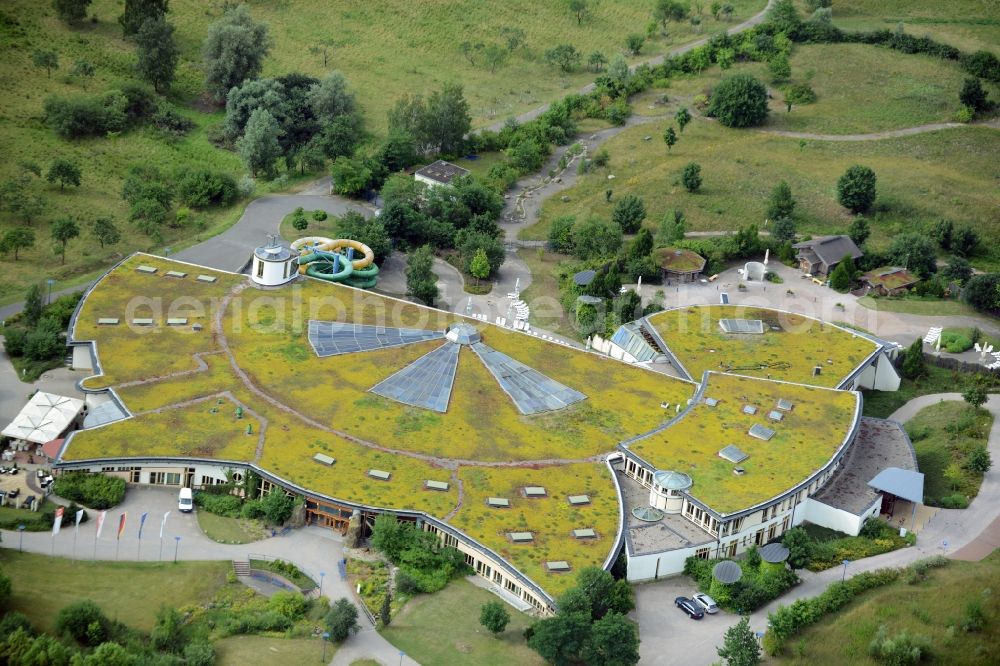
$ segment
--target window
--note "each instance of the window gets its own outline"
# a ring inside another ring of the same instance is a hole
[[[100,471],[104,473],[108,472],[112,472],[114,471],[114,467],[102,467]]]
[[[695,557],[699,559],[709,559],[710,555],[710,548],[701,548],[695,551]]]
[[[166,485],[180,485],[180,481],[181,475],[178,473],[166,473]]]
[[[139,467],[134,467],[130,474],[130,483],[140,483],[141,468]]]
[[[165,473],[161,472],[150,472],[149,483],[152,484],[163,484],[165,480]]]
[[[474,566],[476,562],[474,557],[472,554],[466,553],[465,556],[465,560],[466,564],[470,566]]]
[[[762,545],[764,541],[764,531],[765,530],[761,529],[756,532],[754,539],[755,544],[758,546]]]
[[[258,260],[257,265],[257,270],[256,275],[258,278],[262,278],[264,269],[264,262],[260,260]]]

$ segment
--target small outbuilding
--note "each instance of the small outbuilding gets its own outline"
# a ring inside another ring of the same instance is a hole
[[[840,262],[849,257],[855,261],[864,256],[862,252],[849,236],[843,235],[820,237],[794,244],[793,248],[798,250],[796,258],[803,273],[814,275],[829,276]]]
[[[469,175],[470,171],[459,166],[443,160],[439,160],[416,171],[414,175],[415,180],[432,187],[439,186],[450,186],[455,178]]]
[[[871,291],[883,296],[894,296],[904,293],[919,281],[919,278],[909,273],[906,269],[898,267],[882,267],[863,274],[860,279],[863,285]]]
[[[696,280],[705,268],[706,259],[691,250],[671,247],[654,250],[654,259],[661,268],[663,281],[671,279],[681,282],[692,282]]]

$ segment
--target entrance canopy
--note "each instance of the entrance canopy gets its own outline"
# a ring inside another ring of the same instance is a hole
[[[888,493],[917,504],[923,504],[924,473],[893,467],[889,467],[881,471],[867,484],[876,490]]]
[[[59,437],[77,417],[85,405],[83,400],[37,391],[15,418],[2,432],[4,436],[35,443],[44,444]]]

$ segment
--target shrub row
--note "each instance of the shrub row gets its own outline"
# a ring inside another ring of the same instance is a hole
[[[762,562],[759,553],[755,547],[750,547],[740,562],[743,573],[741,580],[731,585],[720,584],[712,575],[712,570],[719,560],[709,560],[690,557],[685,561],[684,573],[693,577],[702,591],[708,593],[723,608],[741,614],[748,614],[779,596],[799,582],[797,575],[783,565],[774,565]]]
[[[54,492],[61,497],[72,500],[92,509],[103,510],[116,506],[124,499],[126,486],[124,479],[103,474],[93,474],[85,472],[69,472],[59,476],[54,483]]]

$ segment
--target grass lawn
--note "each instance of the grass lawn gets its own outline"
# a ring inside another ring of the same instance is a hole
[[[864,391],[864,415],[879,418],[887,418],[910,400],[921,395],[949,392],[962,392],[973,380],[974,375],[934,366],[927,364],[925,376],[917,380],[902,379],[899,389],[893,392],[885,392],[868,390]],[[994,378],[988,389],[992,393],[998,392],[998,384]],[[989,374],[978,375],[989,382],[993,376]]]
[[[869,295],[858,299],[858,304],[872,310],[920,315],[945,316],[974,316],[978,314],[974,309],[959,300],[915,297],[897,298],[873,298]]]
[[[47,531],[51,529],[51,524],[47,524],[43,519],[43,513],[55,510],[58,505],[45,498],[37,511],[32,511],[25,509],[19,509],[9,505],[0,507],[0,525],[5,529],[16,530],[19,524],[26,525],[26,531]]]
[[[196,512],[199,528],[211,539],[219,543],[240,544],[249,543],[260,540],[268,536],[268,532],[259,521],[246,519],[220,516],[199,508]]]
[[[920,470],[925,476],[925,501],[930,504],[937,504],[943,496],[957,494],[972,499],[977,495],[983,477],[982,473],[967,469],[968,459],[971,452],[977,448],[986,446],[988,434],[993,421],[992,415],[985,409],[974,410],[963,401],[945,401],[924,408],[906,423],[906,429],[914,445]]]
[[[293,639],[278,637],[249,635],[228,637],[214,642],[217,656],[216,666],[244,666],[257,663],[288,664],[328,663],[337,650],[337,643],[328,642],[326,646],[327,662],[321,662],[324,648],[322,640],[318,638],[297,638]]]
[[[927,228],[941,218],[961,220],[978,228],[984,236],[1000,231],[1000,219],[996,214],[995,182],[1000,172],[995,156],[1000,150],[1000,133],[988,128],[970,127],[873,142],[855,143],[810,141],[801,148],[798,141],[749,130],[729,129],[700,118],[690,123],[669,156],[661,141],[642,141],[645,135],[659,136],[667,122],[657,122],[627,130],[603,144],[610,154],[610,166],[579,177],[574,186],[544,201],[539,222],[518,234],[523,239],[546,239],[552,219],[562,215],[610,217],[614,204],[604,201],[608,174],[615,174],[615,199],[630,192],[644,199],[648,212],[645,224],[653,230],[666,212],[682,208],[690,230],[732,230],[749,223],[764,224],[768,194],[780,179],[788,180],[797,202],[795,216],[800,233],[846,233],[852,216],[836,202],[836,180],[853,164],[866,164],[877,173],[879,198],[874,213],[869,216],[873,234],[870,243],[882,249],[895,234]],[[701,164],[704,183],[699,193],[689,194],[679,182],[683,165],[693,161]],[[982,263],[985,257],[977,257],[972,263]]]
[[[384,666],[379,662],[372,659],[362,659],[351,662],[350,666]]]
[[[779,663],[808,665],[813,664],[835,664],[872,665],[880,663],[868,657],[868,648],[880,625],[885,625],[890,637],[902,632],[924,636],[930,640],[932,661],[960,666],[993,663],[991,657],[1000,641],[1000,598],[987,582],[1000,579],[1000,553],[995,552],[981,562],[951,561],[947,567],[930,570],[925,581],[911,585],[901,580],[886,586],[863,593],[835,614],[829,616],[789,640],[785,655],[775,659]],[[984,629],[977,632],[964,632],[961,627],[967,603],[980,600],[987,619]]]
[[[900,22],[908,34],[920,36],[928,35],[937,40],[967,51],[986,49],[1000,55],[1000,7],[990,0],[906,0],[841,0],[834,6],[833,21],[836,26],[845,30],[895,30]]]
[[[212,599],[216,591],[226,583],[226,573],[231,569],[228,562],[141,563],[133,562],[90,562],[19,552],[5,548],[0,553],[0,565],[13,582],[13,593],[8,608],[26,613],[34,626],[51,632],[58,609],[76,600],[88,598],[96,602],[110,619],[117,619],[137,629],[149,631],[155,623],[155,614],[162,604],[177,608],[190,604],[199,604]]]
[[[332,216],[328,216],[327,219],[320,221],[314,219],[312,215],[314,211],[305,211],[307,219],[309,223],[308,227],[304,230],[295,229],[291,224],[294,214],[290,213],[284,217],[280,225],[279,233],[281,237],[288,241],[293,241],[306,236],[321,236],[333,238],[337,238],[338,233],[337,228],[339,218]]]
[[[528,647],[523,637],[523,630],[534,621],[528,616],[507,606],[511,619],[505,632],[497,638],[479,624],[480,609],[485,603],[498,599],[493,594],[462,579],[451,582],[445,589],[432,595],[421,595],[412,599],[381,634],[394,645],[421,664],[448,664],[467,663],[482,666],[517,664],[525,666],[544,663],[540,656]]]

